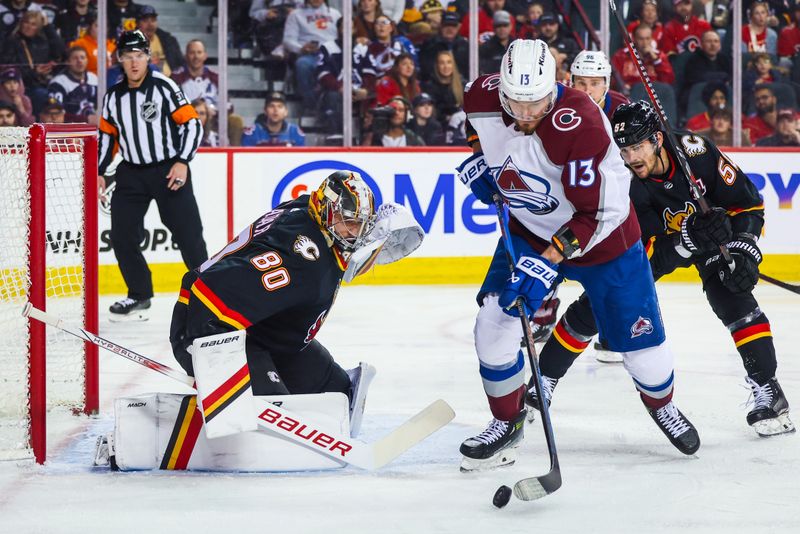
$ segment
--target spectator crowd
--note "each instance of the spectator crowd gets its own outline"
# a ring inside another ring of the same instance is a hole
[[[800,95],[800,0],[633,0],[628,3],[628,29],[674,125],[707,134],[720,144],[732,144],[732,45],[740,42],[745,70],[742,77],[742,145],[798,146],[797,112]],[[109,0],[108,58],[97,58],[98,27],[94,0],[0,0],[0,124],[28,125],[37,120],[97,123],[97,61],[107,61],[109,86],[121,78],[113,53],[116,34],[138,26],[151,42],[151,67],[174,79],[192,103],[206,128],[203,145],[217,145],[218,74],[205,65],[208,58],[203,40],[192,40],[182,46],[168,30],[159,27],[156,8],[128,0]],[[462,145],[465,140],[463,98],[468,76],[469,1],[460,0],[353,0],[352,65],[353,116],[359,143],[375,146]],[[343,99],[343,46],[341,2],[346,0],[237,0],[230,2],[234,31],[233,46],[252,43],[269,69],[285,71],[284,92],[268,91],[262,115],[242,118],[228,110],[229,144],[249,146],[306,144],[300,124],[306,117],[329,144],[341,143]],[[517,38],[545,40],[557,61],[559,81],[570,84],[570,65],[583,46],[565,23],[563,7],[557,0],[480,0],[478,20],[480,74],[496,72],[506,48]],[[611,88],[637,99],[643,96],[637,68],[623,47],[611,53]],[[732,9],[741,9],[744,17],[741,35],[732,35]]]

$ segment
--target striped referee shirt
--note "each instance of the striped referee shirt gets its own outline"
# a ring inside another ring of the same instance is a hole
[[[203,128],[196,112],[175,82],[161,73],[149,70],[140,87],[129,89],[126,78],[118,83],[105,95],[99,127],[100,132],[99,147],[99,174],[104,174],[118,149],[126,162],[136,165],[148,165],[174,159],[180,162],[187,163],[192,160],[203,137]]]

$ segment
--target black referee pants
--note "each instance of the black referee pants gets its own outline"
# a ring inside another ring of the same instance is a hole
[[[144,237],[144,218],[152,200],[156,201],[161,220],[170,232],[181,253],[184,262],[188,269],[196,268],[208,258],[205,242],[202,236],[202,225],[192,186],[191,173],[187,173],[187,183],[175,192],[167,188],[168,181],[166,177],[175,161],[171,160],[149,166],[135,166],[123,161],[116,170],[116,185],[111,202],[111,238],[114,251],[119,267],[128,289],[128,297],[136,299],[147,299],[153,296],[152,276],[140,247]]]

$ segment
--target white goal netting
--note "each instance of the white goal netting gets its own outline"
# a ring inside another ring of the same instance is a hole
[[[0,459],[24,457],[31,454],[29,441],[30,421],[29,355],[30,337],[27,318],[21,316],[22,307],[27,301],[30,287],[31,229],[31,196],[29,189],[31,158],[43,157],[39,153],[29,154],[29,132],[28,128],[0,128],[0,174],[2,181],[0,192],[0,344]],[[46,140],[45,169],[46,309],[78,326],[84,322],[84,266],[83,262],[84,184],[83,139],[66,137]],[[47,410],[69,411],[82,405],[84,400],[84,345],[81,341],[48,327],[46,340]]]

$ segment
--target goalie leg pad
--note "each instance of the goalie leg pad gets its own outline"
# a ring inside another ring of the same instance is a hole
[[[201,430],[202,418],[194,395],[158,393],[133,397],[115,399],[115,430],[113,436],[113,453],[116,464],[123,471],[156,469],[243,472],[263,472],[302,471],[341,468],[343,463],[322,455],[311,448],[300,445],[274,433],[261,430],[241,433],[209,440]],[[340,392],[308,395],[288,395],[260,397],[266,401],[276,403],[346,436],[349,429],[348,398]]]
[[[258,429],[253,417],[252,396],[250,373],[245,352],[246,332],[242,330],[194,339],[192,359],[198,395],[197,401],[205,423],[205,435],[210,439]]]

